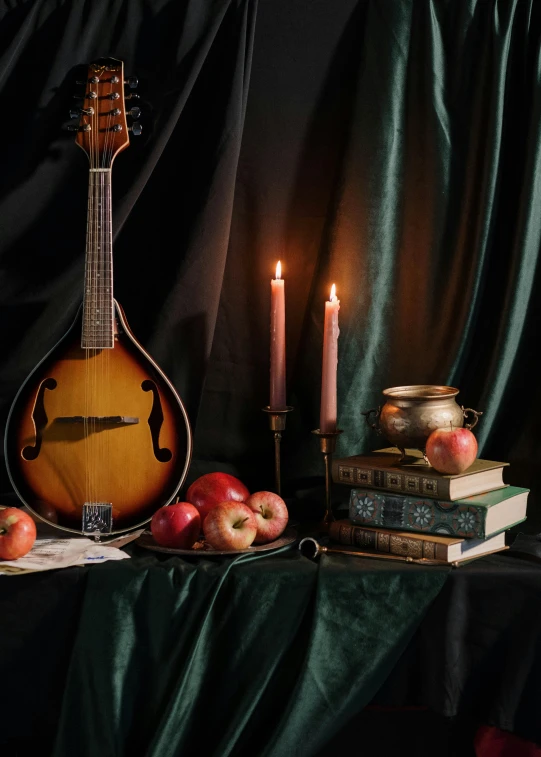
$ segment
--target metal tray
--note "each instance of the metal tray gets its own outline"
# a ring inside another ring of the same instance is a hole
[[[152,536],[151,532],[147,531],[140,536],[134,543],[142,548],[157,552],[181,556],[198,557],[232,556],[244,554],[258,553],[275,550],[295,542],[297,538],[297,533],[295,529],[288,526],[281,536],[273,542],[259,545],[255,545],[243,550],[216,550],[206,543],[200,549],[180,549],[167,547],[159,545]]]

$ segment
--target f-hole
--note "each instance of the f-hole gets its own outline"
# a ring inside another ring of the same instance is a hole
[[[160,449],[159,442],[160,432],[164,418],[157,385],[152,381],[148,379],[141,383],[142,390],[146,392],[151,391],[153,394],[153,405],[148,420],[148,424],[150,429],[154,455],[158,461],[164,463],[170,461],[172,457],[172,451],[165,447]]]
[[[58,384],[54,378],[47,378],[41,384],[37,395],[32,414],[32,419],[35,431],[35,444],[26,446],[22,451],[22,456],[25,460],[30,461],[36,460],[40,452],[43,436],[43,432],[47,425],[48,419],[45,409],[44,400],[45,389],[54,390]]]

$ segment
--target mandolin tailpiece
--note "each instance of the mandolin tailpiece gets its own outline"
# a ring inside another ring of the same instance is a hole
[[[86,503],[83,505],[82,520],[82,533],[111,533],[113,524],[112,511],[112,503]]]

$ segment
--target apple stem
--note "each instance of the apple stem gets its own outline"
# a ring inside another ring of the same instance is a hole
[[[236,528],[238,528],[243,525],[242,524],[248,520],[248,517],[236,522],[233,527]]]
[[[0,535],[2,535],[6,533],[7,533],[7,529],[0,528]]]

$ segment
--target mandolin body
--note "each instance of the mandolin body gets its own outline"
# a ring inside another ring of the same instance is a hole
[[[11,481],[21,500],[40,517],[65,529],[80,532],[97,530],[112,533],[131,529],[146,523],[158,508],[172,501],[183,483],[190,463],[192,443],[189,421],[180,397],[162,371],[138,343],[131,332],[121,308],[114,300],[114,341],[112,349],[82,349],[81,344],[81,312],[67,333],[38,365],[24,383],[14,401],[9,415],[5,439],[6,462]],[[88,523],[92,515],[99,525]]]

